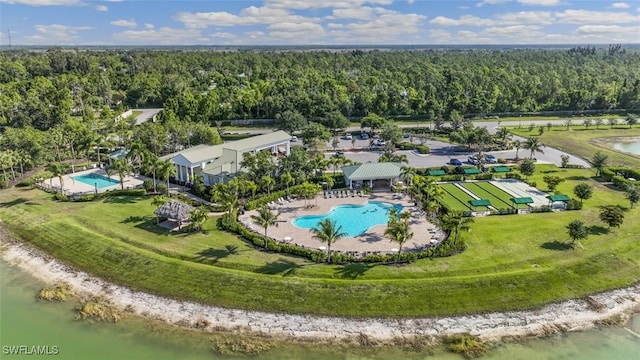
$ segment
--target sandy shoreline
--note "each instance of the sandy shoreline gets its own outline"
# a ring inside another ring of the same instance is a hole
[[[453,317],[398,319],[346,319],[342,318],[268,313],[264,312],[228,309],[166,298],[118,286],[69,267],[43,253],[24,244],[3,241],[0,256],[3,260],[20,268],[46,283],[66,282],[80,295],[101,295],[120,308],[130,310],[135,314],[175,324],[190,326],[200,320],[207,320],[209,325],[205,330],[212,331],[221,329],[249,331],[282,337],[294,337],[298,339],[317,339],[327,341],[347,339],[362,333],[373,339],[384,341],[399,337],[422,336],[443,336],[464,333],[470,333],[488,341],[497,341],[505,338],[541,336],[561,331],[568,331],[589,328],[615,317],[627,318],[631,314],[640,311],[640,283],[628,288],[592,295],[589,302],[582,300],[572,300],[548,305],[536,310],[483,314]]]

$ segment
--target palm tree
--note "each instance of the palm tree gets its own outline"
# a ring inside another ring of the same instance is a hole
[[[265,206],[258,209],[258,214],[251,215],[251,218],[255,224],[263,228],[264,230],[264,236],[267,237],[268,235],[267,233],[268,227],[273,225],[278,227],[278,221],[279,215],[278,213],[274,213],[269,209]],[[267,248],[268,242],[266,238],[264,246],[266,250]]]
[[[328,218],[318,223],[317,228],[313,228],[310,230],[315,238],[322,242],[327,244],[327,262],[330,263],[331,261],[331,245],[338,240],[347,236],[347,233],[342,231],[342,226],[337,226],[335,222]]]
[[[501,145],[504,147],[506,147],[510,140],[512,135],[506,127],[500,127],[496,134],[496,136],[499,140]]]
[[[63,194],[64,194],[64,184],[63,175],[66,173],[67,167],[65,164],[59,163],[51,163],[47,165],[46,170],[52,173],[52,178],[50,178],[50,185],[53,189],[52,181],[51,181],[53,177],[58,177],[60,185],[60,189]],[[6,179],[6,174],[5,177]]]
[[[126,156],[126,158],[130,161],[132,166],[134,170],[140,170],[140,169],[148,156],[148,151],[146,147],[143,143],[139,141],[135,141],[129,146],[129,150]]]
[[[111,166],[107,167],[106,171],[108,176],[110,176],[116,173],[118,174],[120,183],[121,185],[121,189],[124,189],[124,178],[132,171],[132,167],[130,163],[129,163],[127,159],[116,159]]]
[[[295,181],[294,177],[288,172],[286,172],[282,174],[280,178],[283,184],[284,183],[286,185],[287,189],[287,195],[290,195],[290,193],[289,189],[290,185],[294,183]]]
[[[459,240],[459,234],[461,230],[467,230],[470,228],[470,224],[474,222],[473,218],[463,216],[463,213],[459,211],[453,211],[444,215],[440,220],[440,225],[442,229],[450,232],[454,232],[454,243]]]
[[[325,182],[327,186],[327,190],[331,189],[334,186],[335,182],[334,177],[329,174],[324,174],[322,178],[323,182]]]
[[[153,180],[154,192],[157,192],[157,188],[156,179],[158,170],[160,165],[160,161],[158,157],[151,153],[147,153],[147,155],[144,159],[143,168],[146,174],[151,173]]]
[[[260,178],[260,184],[262,189],[266,189],[269,196],[271,190],[275,184],[275,180],[270,176],[268,175],[264,175],[264,176]]]
[[[412,186],[413,184],[414,177],[416,176],[417,172],[415,168],[414,167],[406,166],[402,166],[401,169],[400,175],[407,186]]]
[[[251,193],[251,195],[252,201],[255,197],[255,195],[258,189],[258,185],[253,181],[251,180],[247,180],[245,183],[245,187],[247,192]]]
[[[534,153],[539,152],[543,154],[545,152],[541,149],[546,146],[536,137],[528,137],[523,146],[523,148],[530,150],[530,159],[533,159]]]
[[[169,189],[169,180],[172,175],[176,175],[176,168],[174,164],[169,160],[163,160],[159,161],[157,169],[158,173],[158,176],[161,180],[166,181],[167,189],[167,197],[170,194]]]
[[[190,221],[192,225],[192,228],[196,231],[202,230],[202,226],[207,219],[208,217],[208,211],[204,205],[201,205],[201,206],[197,208],[192,210],[190,213]]]
[[[387,228],[384,233],[385,236],[390,239],[391,242],[395,242],[399,245],[397,261],[396,264],[400,264],[399,263],[401,256],[402,246],[413,237],[408,221],[395,221],[389,223]]]
[[[516,154],[515,158],[516,162],[517,162],[519,158],[518,157],[519,150],[522,146],[523,145],[521,141],[519,140],[514,140],[512,143],[513,147],[516,148]]]

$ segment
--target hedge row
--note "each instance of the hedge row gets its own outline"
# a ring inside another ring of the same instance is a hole
[[[606,181],[610,181],[618,188],[624,189],[633,182],[627,179],[632,178],[640,180],[640,170],[633,169],[629,168],[617,167],[611,167],[602,169],[601,177]]]
[[[78,196],[68,196],[57,191],[54,195],[57,201],[87,202],[99,200],[112,197],[123,196],[131,196],[138,197],[146,195],[146,189],[125,189],[123,190],[115,190],[107,191],[102,193],[94,194],[90,194]]]
[[[218,224],[219,228],[239,235],[252,243],[256,247],[264,248],[267,241],[267,250],[304,257],[318,263],[326,262],[327,258],[326,252],[319,250],[301,247],[294,244],[280,243],[255,232],[249,230],[235,220],[230,218],[227,213],[218,219]],[[437,247],[411,252],[407,252],[400,254],[399,262],[413,262],[421,258],[442,257],[450,256],[460,253],[466,249],[466,245],[463,240],[454,241],[452,237],[448,237],[442,244]],[[373,263],[390,263],[398,261],[398,254],[386,255],[388,254],[370,254],[363,257],[358,257],[342,253],[332,253],[332,263],[338,264],[358,262]]]
[[[287,190],[273,191],[270,195],[266,195],[254,200],[248,201],[244,206],[246,210],[254,210],[261,207],[266,205],[271,202],[278,200],[279,198],[283,198],[287,196]],[[302,185],[295,185],[290,187],[289,193],[296,193],[298,189],[302,188]]]

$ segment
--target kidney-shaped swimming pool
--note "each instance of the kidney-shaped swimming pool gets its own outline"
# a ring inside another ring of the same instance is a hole
[[[392,204],[374,201],[370,201],[363,205],[351,205],[351,204],[335,206],[328,214],[314,215],[306,215],[294,219],[292,223],[297,227],[307,229],[315,228],[320,221],[328,218],[334,221],[338,226],[342,226],[342,231],[346,233],[348,237],[353,237],[364,234],[373,226],[387,224],[389,217],[388,211],[391,207],[395,207],[399,213],[404,207],[397,204]]]

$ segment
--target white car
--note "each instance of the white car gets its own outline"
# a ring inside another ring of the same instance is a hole
[[[343,136],[343,139],[346,140],[352,140],[352,134],[347,134]]]
[[[296,142],[298,141],[298,137],[296,136],[292,136],[290,140],[292,142]]]

